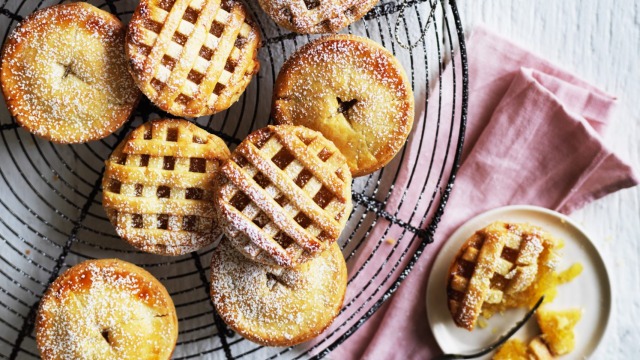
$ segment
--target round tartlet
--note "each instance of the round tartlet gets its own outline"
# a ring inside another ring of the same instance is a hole
[[[361,18],[378,3],[378,0],[307,0],[303,1],[289,0],[259,0],[259,4],[268,15],[279,25],[289,30],[299,33],[307,34],[314,33],[335,33]]]
[[[126,43],[126,54],[130,61],[130,70],[139,88],[159,108],[176,116],[191,117],[209,115],[225,110],[237,101],[259,69],[258,50],[261,44],[260,31],[243,2],[232,0],[173,1],[151,0],[142,0],[134,12],[128,28]]]
[[[320,133],[301,126],[278,125],[265,127],[250,134],[239,144],[230,157],[220,168],[214,199],[220,224],[231,243],[243,254],[255,261],[288,267],[293,267],[319,254],[337,240],[345,226],[352,207],[351,188],[352,179],[345,158],[335,146]]]
[[[319,256],[294,268],[286,268],[255,263],[236,251],[228,241],[224,240],[213,253],[211,268],[211,297],[220,316],[232,329],[249,340],[268,346],[292,346],[308,340],[316,336],[326,329],[337,315],[343,303],[347,282],[347,273],[345,261],[338,245],[334,243]]]
[[[81,143],[106,137],[120,127],[130,116],[138,102],[141,95],[129,73],[124,50],[125,27],[115,16],[84,2],[80,2],[49,7],[35,12],[22,21],[7,39],[2,55],[1,83],[4,96],[9,110],[19,124],[32,133],[57,143]]]
[[[222,232],[218,225],[213,202],[214,179],[221,164],[229,157],[230,153],[224,141],[186,120],[178,119],[161,119],[145,123],[130,133],[116,148],[105,163],[105,172],[103,178],[103,206],[118,235],[135,247],[143,251],[163,255],[180,255],[197,250],[214,242]]]
[[[37,344],[43,359],[169,359],[175,347],[178,335],[178,322],[174,305],[171,298],[163,285],[148,272],[130,263],[116,259],[103,259],[99,260],[88,260],[69,269],[56,279],[46,292],[39,305],[36,322],[36,336]]]
[[[302,125],[320,132],[335,144],[346,157],[353,176],[361,176],[374,172],[390,162],[404,144],[411,130],[414,116],[414,101],[411,86],[401,65],[391,53],[380,45],[369,39],[352,35],[331,35],[312,42],[302,47],[285,62],[275,82],[272,114],[277,124]]]

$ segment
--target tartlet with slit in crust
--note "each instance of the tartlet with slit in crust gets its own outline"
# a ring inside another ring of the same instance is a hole
[[[133,264],[117,259],[87,260],[67,270],[52,283],[40,302],[36,320],[36,338],[41,357],[45,360],[70,359],[153,359],[164,360],[170,358],[175,347],[178,336],[178,322],[174,305],[171,298],[163,285],[147,271]]]
[[[162,110],[177,116],[194,117],[214,114],[230,107],[241,95],[259,69],[257,54],[261,43],[260,30],[252,19],[245,5],[238,0],[203,0],[199,1],[177,0],[142,0],[133,15],[127,32],[126,53],[129,59],[131,72],[138,86],[147,97]]]
[[[280,125],[263,128],[252,133],[235,149],[230,158],[221,168],[215,193],[215,201],[220,223],[229,239],[239,252],[255,261],[288,267],[292,267],[319,254],[337,240],[346,223],[352,209],[351,188],[351,176],[344,157],[336,147],[320,133],[301,126]]]
[[[267,0],[259,0],[259,3],[262,8],[277,24],[289,30],[299,33],[307,34],[314,33],[334,33],[338,31],[363,17],[370,10],[374,7],[378,0]]]
[[[145,123],[130,133],[116,148],[105,163],[105,172],[103,178],[103,205],[109,218],[119,235],[133,246],[143,251],[164,255],[180,255],[197,250],[214,242],[222,232],[217,223],[213,201],[214,178],[221,164],[229,157],[230,153],[224,141],[186,120],[176,119],[163,119]]]
[[[414,116],[414,101],[411,86],[401,65],[391,53],[380,45],[369,39],[352,35],[332,35],[314,41],[297,50],[284,64],[276,80],[273,101],[272,114],[277,124],[302,125],[320,132],[335,144],[345,156],[354,177],[370,174],[388,164],[403,146],[411,130]]]
[[[249,340],[268,346],[292,346],[308,340],[318,335],[329,326],[341,308],[344,298],[347,282],[347,271],[345,261],[338,245],[334,243],[325,251],[317,257],[294,268],[287,268],[256,263],[237,252],[227,240],[223,240],[213,253],[211,267],[211,296],[216,309],[223,320],[235,331]]]
[[[1,79],[3,94],[9,110],[19,124],[32,133],[57,143],[81,143],[106,137],[120,127],[130,116],[138,102],[141,95],[129,73],[124,51],[125,27],[115,16],[84,2],[51,6],[35,12],[22,21],[8,38],[3,49]]]

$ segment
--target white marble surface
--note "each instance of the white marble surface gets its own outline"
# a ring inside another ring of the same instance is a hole
[[[605,134],[604,142],[638,171],[640,166],[640,2],[633,0],[622,0],[614,2],[594,0],[574,1],[553,1],[461,0],[458,4],[465,30],[470,31],[475,24],[481,23],[607,91],[619,98],[614,120]],[[594,358],[599,359],[629,359],[638,358],[640,351],[640,262],[640,187],[620,191],[592,203],[570,215],[585,227],[599,247],[608,265],[614,293],[613,313],[609,330]]]

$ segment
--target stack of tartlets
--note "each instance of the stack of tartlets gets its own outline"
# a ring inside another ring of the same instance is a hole
[[[222,318],[239,333],[259,343],[275,346],[291,345],[315,336],[329,325],[341,307],[346,288],[346,265],[339,248],[335,244],[351,210],[351,176],[344,157],[331,142],[319,133],[301,126],[271,126],[250,134],[235,150],[228,161],[222,166],[214,200],[227,237],[213,255],[211,290],[212,298]]]
[[[291,346],[315,337],[329,326],[341,308],[347,285],[346,263],[337,242],[351,214],[351,178],[372,173],[389,163],[405,143],[413,123],[413,93],[403,69],[393,54],[369,39],[348,35],[331,35],[310,43],[290,57],[277,79],[273,97],[273,115],[277,124],[253,131],[231,152],[223,140],[186,119],[149,120],[126,135],[106,161],[103,179],[103,206],[118,235],[140,251],[167,256],[183,255],[215,243],[222,236],[211,262],[211,297],[219,314],[231,328],[252,341],[271,346]],[[19,124],[32,133],[57,143],[80,143],[104,138],[120,127],[132,114],[143,94],[160,109],[175,116],[198,117],[226,110],[240,97],[260,67],[257,54],[261,43],[260,30],[242,3],[234,0],[172,1],[141,0],[127,28],[112,15],[83,2],[44,8],[25,19],[8,38],[3,51],[1,84],[9,110]],[[36,335],[43,359],[72,358],[170,358],[177,339],[177,319],[171,297],[155,277],[134,265],[116,259],[87,261],[66,271],[51,285],[39,306]],[[279,24],[298,32],[334,32],[363,16],[376,1],[335,3],[260,3]]]
[[[144,94],[161,109],[178,116],[198,116],[209,115],[226,109],[237,100],[259,69],[257,51],[261,41],[259,30],[249,15],[246,7],[240,2],[230,0],[216,1],[212,0],[196,1],[179,0],[175,1],[142,0],[132,17],[127,35],[126,52],[130,62],[133,78]]]

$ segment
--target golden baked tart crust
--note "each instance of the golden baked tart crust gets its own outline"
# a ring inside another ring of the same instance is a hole
[[[261,41],[260,32],[242,3],[235,0],[205,0],[199,1],[177,0],[142,0],[133,15],[127,33],[126,52],[130,62],[130,70],[137,84],[145,95],[161,109],[177,116],[193,117],[213,114],[229,108],[240,96],[259,69],[257,53]]]
[[[414,115],[414,101],[411,86],[401,65],[391,53],[378,44],[366,38],[350,35],[332,35],[309,43],[300,49],[286,61],[276,80],[272,112],[276,123],[302,125],[320,132],[335,144],[346,157],[353,176],[361,176],[374,172],[390,162],[405,143],[412,127]]]
[[[174,305],[170,296],[162,284],[148,272],[130,263],[116,259],[102,259],[100,260],[88,260],[69,269],[56,279],[46,292],[39,305],[36,323],[36,338],[41,357],[45,360],[57,359],[170,359],[178,337],[178,322]]]
[[[347,283],[347,273],[345,261],[337,243],[332,244],[328,249],[317,257],[294,268],[286,268],[255,263],[238,253],[228,241],[223,240],[213,254],[211,268],[211,296],[215,306],[222,319],[233,329],[245,338],[266,346],[292,346],[308,340],[318,335],[328,327],[340,310],[343,302]]]
[[[141,95],[127,69],[127,62],[123,51],[125,32],[125,27],[116,17],[87,3],[80,2],[44,8],[28,16],[9,36],[3,49],[1,80],[3,93],[9,110],[19,124],[32,133],[58,143],[80,143],[103,138],[115,131],[129,118]]]
[[[239,251],[256,261],[290,267],[306,260],[324,250],[338,238],[346,223],[352,207],[351,196],[351,176],[345,160],[337,148],[320,133],[300,126],[281,125],[264,128],[250,134],[234,151],[230,159],[221,168],[221,176],[215,199],[221,224],[226,234]]]
[[[483,309],[487,307],[502,308],[516,306],[528,306],[527,297],[520,299],[519,295],[534,287],[540,276],[549,273],[549,269],[554,269],[557,258],[554,251],[559,242],[540,228],[528,224],[508,223],[498,221],[491,224],[472,235],[463,245],[454,259],[447,275],[447,290],[448,307],[457,326],[472,330],[477,319]],[[537,295],[533,301],[538,300]]]
[[[217,224],[213,202],[213,181],[221,163],[229,157],[229,150],[222,140],[186,120],[167,119],[148,122],[135,129],[114,151],[106,162],[103,180],[103,205],[118,234],[136,248],[153,253],[165,255],[178,255],[197,250],[215,241],[222,232]]]
[[[260,5],[269,16],[279,25],[294,32],[307,34],[312,33],[334,33],[363,17],[370,9],[374,7],[378,0],[259,0]]]

